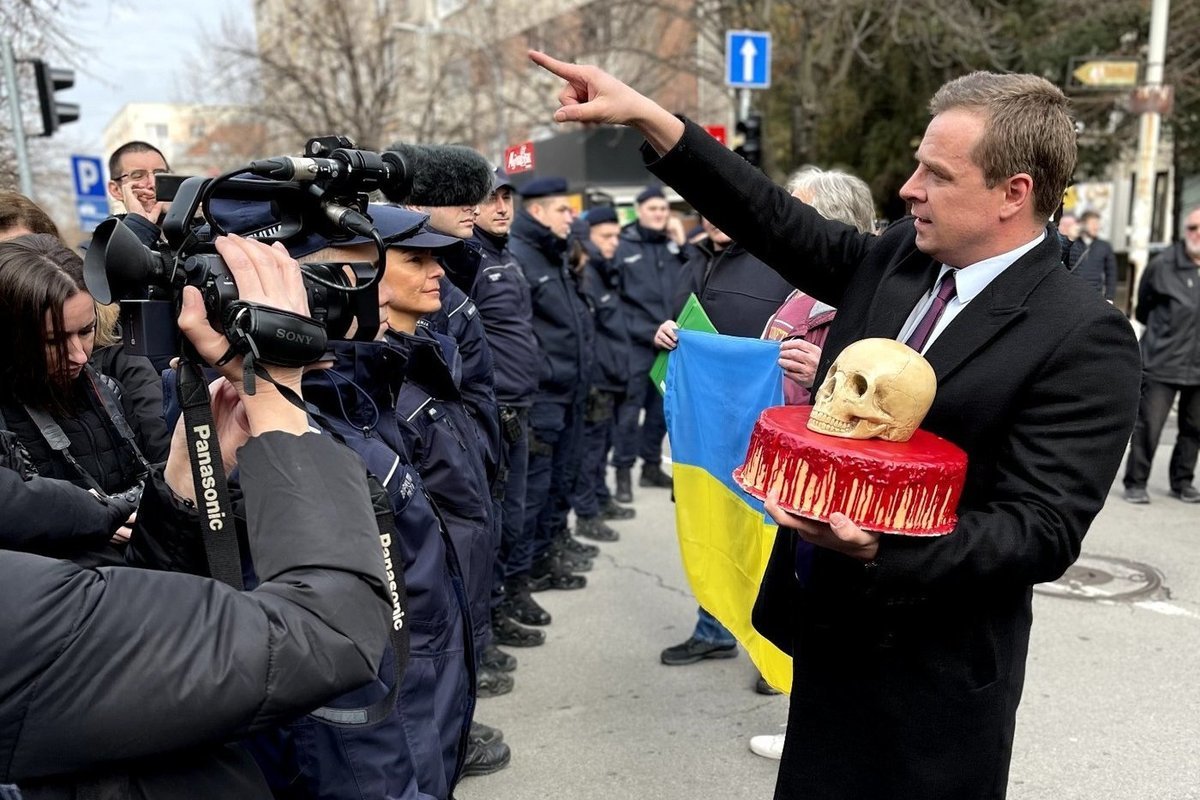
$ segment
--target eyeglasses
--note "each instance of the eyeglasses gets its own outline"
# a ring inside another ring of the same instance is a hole
[[[121,183],[127,178],[132,179],[133,182],[138,183],[145,181],[148,177],[168,174],[168,169],[157,169],[150,171],[139,169],[117,176],[112,179],[114,182]]]

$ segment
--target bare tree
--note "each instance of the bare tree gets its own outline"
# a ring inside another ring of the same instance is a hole
[[[41,58],[57,65],[74,65],[82,52],[68,34],[70,16],[78,7],[76,0],[0,0],[0,34],[11,39],[16,60]],[[35,199],[57,208],[69,203],[69,177],[62,168],[66,158],[66,150],[52,139],[39,138],[43,125],[38,115],[38,101],[31,67],[18,63],[19,99],[25,124],[24,128],[33,180]],[[16,190],[20,187],[15,155],[7,86],[0,82],[0,95],[4,109],[0,116],[0,187]]]

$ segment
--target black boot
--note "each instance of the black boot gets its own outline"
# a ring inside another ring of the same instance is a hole
[[[517,659],[513,656],[501,650],[493,644],[484,650],[480,657],[481,666],[487,669],[504,673],[509,672],[513,672],[517,667]]]
[[[468,738],[466,754],[462,771],[463,776],[487,775],[498,771],[508,765],[511,759],[511,751],[506,743],[499,741],[485,745],[475,740]]]
[[[598,515],[597,517],[581,517],[576,520],[575,532],[577,536],[600,542],[616,542],[619,538],[619,533],[604,523]]]
[[[588,559],[593,559],[599,555],[600,548],[595,545],[585,543],[573,536],[568,536],[559,541],[562,550],[568,553]]]
[[[506,580],[505,587],[505,599],[501,607],[505,615],[524,625],[543,626],[551,624],[551,615],[531,597],[528,576]]]
[[[618,467],[616,470],[616,488],[615,497],[616,501],[623,503],[633,503],[631,475],[631,468],[627,467]]]
[[[567,536],[563,539],[553,542],[550,549],[550,554],[567,572],[578,573],[592,571],[593,563],[591,558],[581,555],[568,549],[568,541],[571,537]]]
[[[499,729],[473,720],[470,727],[469,736],[469,740],[476,742],[485,747],[503,741],[503,732]]]
[[[636,517],[636,509],[619,505],[611,498],[601,511],[600,517],[605,520],[627,520]]]
[[[587,583],[585,576],[574,574],[558,558],[551,554],[544,557],[535,563],[530,576],[529,587],[530,591],[537,592],[551,589],[566,590],[575,590],[584,588]]]
[[[545,632],[531,628],[524,627],[509,617],[501,610],[497,609],[492,612],[492,623],[493,639],[497,644],[512,647],[531,647],[543,645],[545,641]]]
[[[672,477],[663,472],[659,464],[655,463],[644,463],[639,480],[639,486],[645,488],[673,488]]]
[[[514,681],[512,677],[504,673],[481,666],[477,671],[477,696],[481,698],[501,696],[512,691],[514,687]]]

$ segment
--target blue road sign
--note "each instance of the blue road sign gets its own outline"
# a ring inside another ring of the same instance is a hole
[[[91,231],[108,216],[108,206],[102,161],[100,157],[73,155],[71,159],[75,193],[76,208],[81,230],[87,232]]]
[[[726,35],[726,84],[734,88],[763,89],[770,87],[771,34],[767,32],[738,30],[729,30]]]

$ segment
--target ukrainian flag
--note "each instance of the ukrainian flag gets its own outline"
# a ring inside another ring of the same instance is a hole
[[[678,535],[684,567],[697,601],[733,633],[768,682],[784,692],[790,691],[792,675],[791,659],[753,629],[750,615],[774,542],[776,526],[764,513],[763,504],[738,488],[731,475],[744,460],[754,424],[763,408],[783,404],[781,374],[778,365],[779,343],[679,329],[677,333],[679,343],[669,359],[664,407],[670,439]]]

